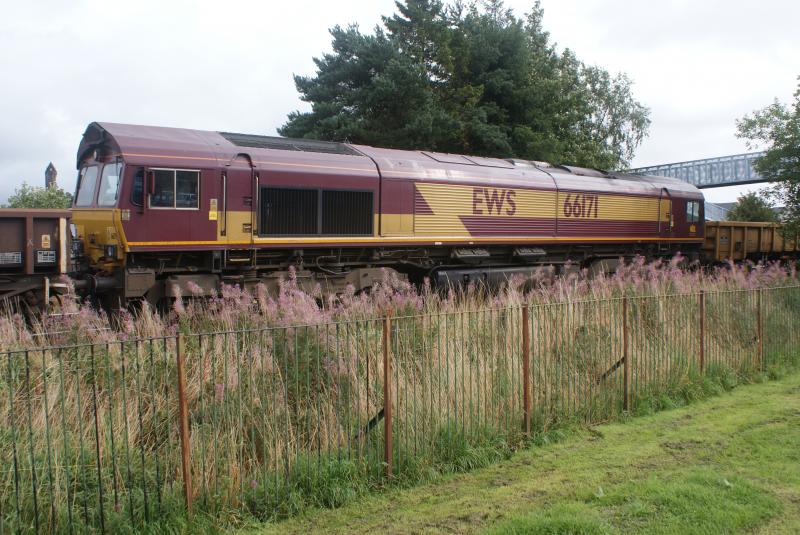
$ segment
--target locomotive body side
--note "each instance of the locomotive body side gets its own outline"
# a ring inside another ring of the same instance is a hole
[[[430,238],[464,244],[464,238],[473,243],[587,244],[608,242],[623,243],[673,243],[695,252],[703,236],[702,213],[702,194],[690,185],[659,177],[642,177],[577,168],[557,167],[537,162],[512,161],[393,150],[358,146],[359,150],[373,157],[381,171],[383,191],[390,194],[383,200],[381,216],[385,229],[383,236],[407,236],[423,242]],[[687,220],[687,206],[695,209],[692,222]]]
[[[322,282],[332,291],[342,291],[347,284],[363,289],[382,279],[387,268],[419,282],[427,276],[443,282],[500,279],[514,273],[531,273],[537,266],[573,263],[583,265],[637,255],[668,256],[680,251],[696,256],[703,241],[702,194],[691,186],[669,178],[634,176],[531,162],[378,148],[311,141],[167,128],[91,123],[77,153],[80,172],[73,218],[91,267],[91,274],[119,302],[143,297],[155,301],[180,294],[213,295],[221,282],[249,285],[261,282],[273,286],[293,268],[300,280],[311,285]]]

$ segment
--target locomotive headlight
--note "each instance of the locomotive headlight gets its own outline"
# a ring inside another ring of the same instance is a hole
[[[105,245],[105,247],[104,256],[108,258],[116,258],[117,246],[115,245]]]

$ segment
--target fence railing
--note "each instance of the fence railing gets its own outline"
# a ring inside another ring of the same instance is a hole
[[[185,335],[91,345],[40,348],[0,353],[0,533],[108,531],[141,526],[198,509],[214,514],[238,509],[260,518],[290,514],[305,500],[324,505],[338,504],[345,496],[318,494],[331,479],[358,481],[370,486],[433,469],[456,469],[470,466],[470,452],[486,443],[517,447],[526,437],[570,419],[596,423],[649,405],[665,394],[700,381],[703,374],[725,372],[747,377],[795,358],[800,349],[800,287],[635,297],[403,316],[259,330]]]

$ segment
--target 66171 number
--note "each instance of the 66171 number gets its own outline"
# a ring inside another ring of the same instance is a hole
[[[563,203],[563,214],[565,217],[578,218],[598,218],[598,206],[599,200],[598,195],[588,194],[567,194]]]

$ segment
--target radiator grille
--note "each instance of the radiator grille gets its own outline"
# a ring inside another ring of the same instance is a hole
[[[276,188],[262,188],[260,228],[263,235],[310,235],[318,233],[318,190],[304,189]]]
[[[373,192],[347,191],[336,191],[322,190],[322,235],[371,235],[373,231],[372,227],[373,217]]]
[[[266,187],[261,189],[260,218],[261,234],[270,236],[319,235],[342,236],[356,236],[371,235],[373,231],[373,191],[349,191]]]

